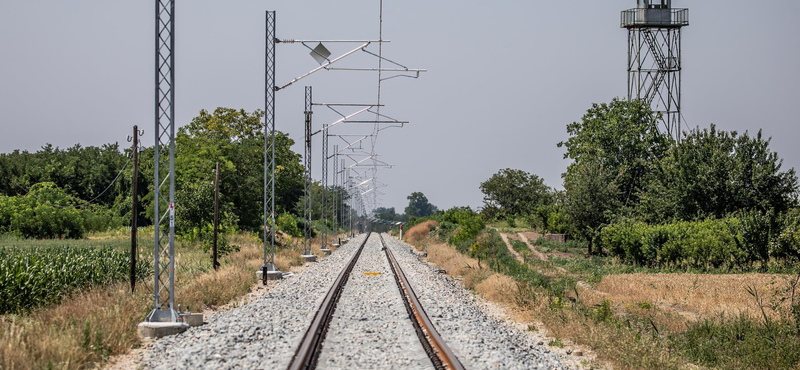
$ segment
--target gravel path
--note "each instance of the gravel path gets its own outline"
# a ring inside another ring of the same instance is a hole
[[[301,273],[285,278],[271,288],[268,292],[251,303],[210,317],[206,325],[191,328],[183,334],[162,338],[154,342],[144,356],[139,368],[168,369],[283,369],[287,367],[316,310],[338,274],[360,245],[366,235],[359,235],[328,257],[312,265]]]
[[[437,330],[466,368],[471,369],[573,369],[574,361],[552,351],[548,347],[537,344],[541,339],[531,333],[521,331],[509,324],[491,317],[483,310],[473,294],[444,274],[438,273],[438,269],[419,260],[408,245],[384,233],[384,238],[407,277],[424,308]]]
[[[377,234],[372,234],[366,245],[345,286],[335,311],[320,354],[317,369],[434,369],[423,348],[410,321],[399,290]],[[366,275],[365,273],[380,273],[380,275]]]

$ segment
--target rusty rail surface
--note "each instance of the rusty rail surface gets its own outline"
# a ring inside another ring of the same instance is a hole
[[[453,352],[440,336],[424,310],[408,280],[381,235],[379,234],[382,245],[387,257],[388,258],[398,286],[401,290],[405,305],[421,343],[432,362],[437,369],[454,369],[463,370],[464,366],[460,362]]]
[[[288,367],[289,370],[310,369],[315,368],[322,345],[329,325],[342,291],[348,279],[353,268],[369,238],[372,233],[368,233],[366,237],[356,252],[346,266],[338,276],[333,285],[325,297],[320,307],[316,313],[310,325]]]
[[[422,307],[405,275],[380,234],[381,243],[388,259],[407,311],[420,341],[422,345],[436,369],[448,369],[464,370],[463,366],[439,335]],[[288,370],[307,370],[316,368],[318,359],[327,330],[339,299],[351,273],[371,234],[370,232],[346,266],[338,276],[333,285],[323,300],[289,365]]]

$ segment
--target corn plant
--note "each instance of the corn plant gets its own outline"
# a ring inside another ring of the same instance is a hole
[[[36,246],[20,247],[16,246],[0,247],[0,314],[24,312],[46,304],[55,303],[76,290],[126,279],[129,277],[129,253],[119,248],[107,247],[88,247],[69,245],[48,247]],[[137,279],[145,278],[150,272],[151,266],[139,263],[137,267]]]

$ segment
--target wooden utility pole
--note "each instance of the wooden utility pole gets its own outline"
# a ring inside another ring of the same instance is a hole
[[[219,211],[219,191],[220,171],[220,167],[219,162],[217,162],[215,172],[215,179],[214,186],[215,184],[214,207],[214,219],[213,242],[213,252],[212,261],[214,269],[217,270],[220,265],[218,262],[218,251],[217,247],[218,237]]]
[[[131,247],[130,270],[130,278],[131,292],[133,293],[135,289],[136,275],[137,240],[138,218],[138,196],[137,198],[138,187],[138,126],[134,125],[133,128],[133,149],[132,153],[133,161],[132,190],[132,212],[131,235]]]

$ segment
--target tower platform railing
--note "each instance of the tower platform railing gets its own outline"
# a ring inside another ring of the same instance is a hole
[[[621,28],[656,27],[667,28],[689,26],[689,14],[688,9],[669,8],[665,9],[637,8],[621,11]]]

